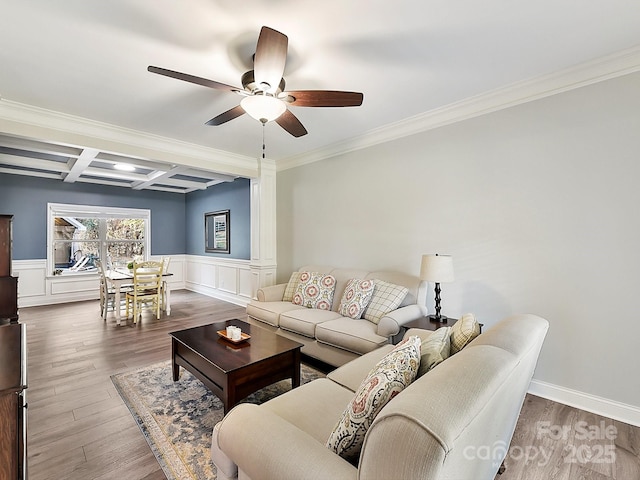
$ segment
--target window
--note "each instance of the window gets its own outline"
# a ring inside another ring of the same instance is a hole
[[[115,266],[124,266],[135,257],[147,259],[150,243],[150,210],[62,204],[50,204],[48,206],[48,241],[47,270],[55,275],[65,275],[97,272],[97,267],[94,260],[101,259],[106,269]]]

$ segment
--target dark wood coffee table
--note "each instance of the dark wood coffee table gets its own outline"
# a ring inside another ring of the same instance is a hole
[[[284,379],[292,378],[292,389],[300,385],[300,350],[303,345],[261,328],[239,320],[231,320],[172,332],[172,366],[173,380],[177,381],[179,377],[179,366],[185,368],[200,380],[217,396],[223,401],[225,414],[241,400],[250,394],[262,388]],[[236,344],[219,336],[217,331],[223,330],[230,325],[238,326],[252,337],[246,341]]]

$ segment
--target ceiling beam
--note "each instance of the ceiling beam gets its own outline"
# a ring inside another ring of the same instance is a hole
[[[71,183],[76,182],[89,166],[96,157],[100,151],[94,149],[86,148],[82,152],[78,158],[74,160],[71,160],[71,168],[68,174],[64,177],[64,182]]]
[[[133,190],[140,190],[148,187],[156,183],[161,179],[168,178],[175,174],[180,172],[183,169],[180,167],[174,167],[168,171],[158,170],[148,175],[146,181],[138,182],[132,185]]]
[[[27,157],[0,153],[0,163],[7,165],[19,167],[26,169],[31,169],[64,173],[69,172],[69,165],[65,162],[56,162],[47,160],[43,160]],[[19,170],[23,175],[31,173],[27,170]]]
[[[54,179],[61,180],[61,174],[42,172],[38,172],[32,171],[27,174],[27,176]],[[14,169],[6,167],[0,167],[0,173],[14,174],[21,175],[25,175],[25,172],[22,170]]]
[[[114,164],[125,163],[150,170],[168,170],[175,165],[172,164],[143,159],[139,158],[109,153],[105,152],[100,152],[96,159]]]
[[[81,148],[61,145],[52,143],[47,143],[28,139],[0,134],[0,144],[4,147],[32,152],[36,152],[49,155],[68,157],[77,157],[81,154],[82,150]]]
[[[235,180],[238,176],[227,175],[211,171],[200,170],[192,169],[187,169],[180,173],[186,176],[190,176],[210,179],[211,180],[218,180],[222,182],[231,182]]]

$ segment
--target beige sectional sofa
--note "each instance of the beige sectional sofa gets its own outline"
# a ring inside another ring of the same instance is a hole
[[[239,404],[214,428],[211,452],[219,480],[238,478],[242,480],[274,479],[283,480],[365,479],[369,480],[420,479],[493,480],[507,451],[548,327],[547,320],[531,315],[515,315],[498,323],[477,337],[463,349],[417,379],[384,406],[367,431],[357,465],[352,464],[327,448],[325,444],[345,408],[369,371],[394,346],[388,345],[364,355],[334,371],[325,378],[318,379],[294,389],[261,405]],[[405,336],[418,335],[424,338],[434,333],[421,330],[409,330]]]
[[[329,266],[313,265],[305,265],[298,270],[332,275],[335,279],[336,283],[331,310],[322,310],[296,305],[289,301],[282,301],[287,283],[262,288],[257,291],[257,300],[252,300],[247,307],[248,321],[256,321],[261,326],[266,326],[280,334],[303,343],[302,353],[334,366],[339,366],[363,354],[374,350],[390,342],[390,338],[400,333],[402,325],[412,320],[420,318],[427,313],[425,304],[427,284],[418,277],[400,272],[386,271],[373,272],[365,270],[338,268]],[[354,319],[342,316],[338,311],[340,301],[348,281],[353,278],[364,279],[376,279],[408,288],[408,293],[398,308],[384,315],[377,324],[363,318]]]

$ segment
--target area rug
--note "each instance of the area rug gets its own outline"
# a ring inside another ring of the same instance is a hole
[[[215,467],[210,458],[210,450],[212,430],[215,424],[223,418],[223,403],[189,372],[181,368],[179,381],[173,382],[170,361],[155,364],[129,372],[112,375],[111,380],[136,421],[168,480],[205,479],[216,479]],[[258,391],[246,398],[243,402],[262,403],[291,389],[291,380],[284,380]],[[320,372],[303,364],[301,370],[301,383],[305,383],[325,375]]]

